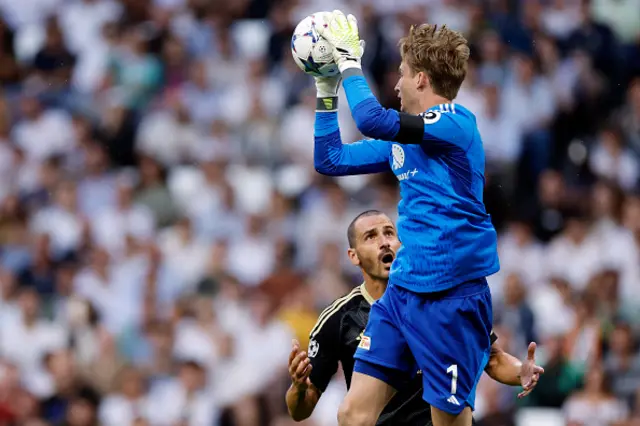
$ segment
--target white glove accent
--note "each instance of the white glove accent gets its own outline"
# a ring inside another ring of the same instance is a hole
[[[341,75],[330,77],[314,77],[317,93],[317,98],[337,97],[340,84],[342,79]]]

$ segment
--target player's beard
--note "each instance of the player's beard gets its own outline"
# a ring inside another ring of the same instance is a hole
[[[384,281],[388,281],[388,271],[386,271],[385,266],[377,257],[370,257],[362,255],[356,251],[357,255],[360,260],[362,269],[367,275],[376,280]]]

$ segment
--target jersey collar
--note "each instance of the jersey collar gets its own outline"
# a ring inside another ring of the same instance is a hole
[[[367,290],[365,285],[364,282],[360,285],[361,293],[366,301],[370,304],[372,304],[376,301],[375,300],[370,294]]]

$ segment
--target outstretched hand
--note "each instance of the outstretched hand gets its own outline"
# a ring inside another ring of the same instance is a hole
[[[311,384],[309,377],[313,366],[310,364],[310,360],[306,352],[300,350],[300,345],[298,341],[294,339],[292,342],[292,350],[289,357],[288,368],[291,379],[294,386],[301,390],[308,388]]]
[[[531,342],[528,348],[528,353],[526,358],[522,363],[520,374],[520,378],[523,391],[518,394],[518,398],[524,398],[533,391],[539,381],[540,375],[544,373],[544,369],[541,367],[535,364],[535,353],[537,346],[535,342]]]

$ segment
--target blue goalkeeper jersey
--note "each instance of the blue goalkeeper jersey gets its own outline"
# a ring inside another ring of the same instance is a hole
[[[434,106],[420,115],[411,115],[383,108],[372,94],[363,76],[356,71],[355,75],[345,75],[344,87],[353,117],[360,131],[366,136],[373,138],[349,144],[342,143],[338,126],[337,112],[320,111],[316,113],[314,162],[317,171],[325,175],[338,176],[381,172],[391,170],[399,181],[401,199],[398,206],[398,234],[402,245],[391,268],[390,283],[418,293],[427,293],[447,290],[465,282],[496,273],[499,269],[497,250],[497,235],[483,202],[485,158],[482,143],[473,114],[461,105],[449,103]]]

